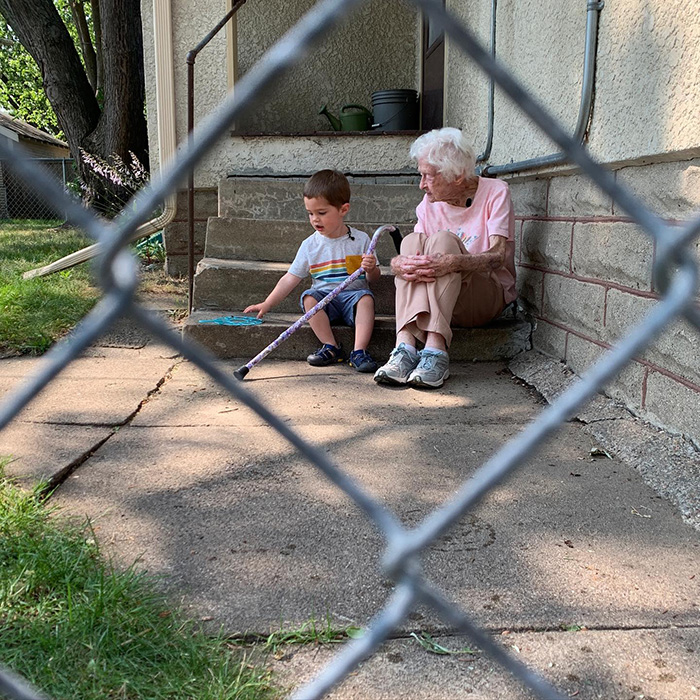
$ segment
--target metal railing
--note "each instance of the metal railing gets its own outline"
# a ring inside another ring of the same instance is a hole
[[[584,147],[561,127],[455,18],[434,0],[412,0],[468,55],[557,143],[564,153],[632,218],[656,243],[655,277],[662,297],[647,317],[583,377],[466,481],[456,495],[413,529],[404,528],[397,517],[343,472],[325,452],[306,441],[228,373],[207,352],[173,332],[164,321],[135,302],[134,293],[138,285],[137,264],[125,248],[130,235],[166,193],[172,192],[182,178],[228,129],[233,120],[254,103],[259,91],[275,81],[362,0],[322,0],[248,72],[215,113],[206,118],[194,133],[191,143],[158,181],[140,195],[133,210],[107,225],[88,211],[65,199],[59,186],[25,160],[15,160],[16,171],[40,186],[52,206],[65,208],[71,222],[96,238],[102,250],[97,269],[105,295],[69,340],[56,345],[44,358],[38,373],[6,398],[0,408],[0,429],[6,426],[29,401],[118,318],[126,313],[205,372],[240,402],[251,408],[356,503],[385,538],[384,572],[396,581],[395,593],[371,622],[364,636],[347,644],[317,678],[297,692],[295,698],[320,698],[369,655],[376,650],[419,603],[431,606],[454,629],[467,635],[482,649],[542,699],[561,699],[566,697],[508,652],[422,576],[419,554],[532,455],[533,451],[676,318],[683,317],[700,330],[700,314],[693,303],[698,281],[696,265],[687,248],[700,232],[700,217],[673,228],[647,208],[588,155]],[[12,688],[11,681],[0,672],[0,686],[14,700],[39,696]]]
[[[187,71],[187,128],[189,145],[192,145],[191,136],[194,130],[194,104],[195,70],[196,59],[198,55],[233,17],[241,6],[245,4],[246,0],[236,0],[230,10],[196,47],[188,52],[186,57]],[[191,314],[193,299],[194,261],[194,168],[191,168],[188,174],[188,300],[188,310]]]

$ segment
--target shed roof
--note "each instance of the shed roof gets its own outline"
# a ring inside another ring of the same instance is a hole
[[[24,121],[13,117],[6,112],[0,111],[0,125],[15,132],[21,137],[39,141],[61,147],[68,148],[68,144],[54,137]]]

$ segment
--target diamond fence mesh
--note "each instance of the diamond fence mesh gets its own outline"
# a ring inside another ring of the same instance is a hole
[[[49,203],[41,194],[13,170],[11,161],[7,159],[0,159],[0,226],[2,220],[51,219],[66,219],[65,208],[58,203]],[[35,166],[42,169],[65,189],[78,178],[73,159],[57,158],[38,158],[33,160]]]
[[[0,406],[0,430],[34,397],[122,315],[129,315],[204,371],[234,397],[257,413],[360,507],[385,538],[384,570],[397,584],[391,599],[369,624],[365,635],[347,644],[318,677],[296,693],[295,698],[319,698],[344,679],[362,660],[373,653],[419,603],[433,607],[452,628],[469,636],[483,650],[540,698],[554,699],[566,697],[508,652],[422,576],[419,554],[524,461],[557,428],[620,371],[633,356],[641,352],[659,332],[681,315],[700,330],[700,315],[694,304],[698,270],[688,246],[700,231],[700,217],[673,228],[646,208],[634,195],[615,181],[614,177],[589,157],[584,147],[566,134],[564,130],[454,17],[450,16],[438,0],[412,1],[498,84],[594,183],[607,194],[656,242],[655,277],[662,296],[648,316],[582,378],[466,481],[455,496],[413,529],[405,529],[396,517],[339,468],[329,456],[305,440],[222,369],[211,355],[173,332],[159,317],[138,305],[133,298],[138,284],[137,264],[127,250],[129,237],[157,205],[230,127],[235,118],[255,104],[258,94],[301,58],[326,33],[364,0],[322,0],[250,70],[220,107],[199,126],[190,145],[156,183],[138,195],[135,206],[109,226],[66,196],[60,183],[32,163],[0,149],[0,158],[11,160],[15,174],[42,190],[47,207],[64,212],[68,220],[95,238],[102,248],[97,267],[104,296],[69,339],[56,345],[45,357],[37,374],[8,396]],[[0,691],[13,700],[36,699],[42,697],[9,673],[0,672]]]

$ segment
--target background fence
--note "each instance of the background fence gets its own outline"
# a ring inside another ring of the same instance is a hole
[[[46,193],[47,205],[57,212],[65,209],[68,219],[94,237],[103,249],[97,268],[105,296],[86,318],[77,333],[47,354],[39,372],[5,400],[0,407],[0,429],[7,425],[37,393],[123,314],[128,314],[212,377],[223,388],[265,420],[357,504],[385,538],[384,572],[396,581],[395,593],[371,622],[364,636],[347,644],[320,676],[296,693],[297,698],[319,698],[340,681],[367,656],[373,653],[412,610],[421,603],[433,607],[450,626],[472,638],[476,644],[541,698],[558,699],[566,697],[506,651],[422,576],[419,560],[421,552],[450,527],[532,453],[543,440],[598,391],[675,318],[681,316],[700,329],[700,316],[692,298],[697,288],[697,266],[688,248],[700,230],[700,217],[681,226],[672,227],[649,210],[590,157],[578,141],[573,139],[509,74],[471,34],[446,12],[438,0],[413,0],[478,65],[561,147],[563,152],[656,242],[655,278],[663,296],[644,321],[633,330],[576,384],[563,394],[518,436],[509,442],[463,485],[455,496],[413,529],[405,529],[396,517],[342,472],[325,453],[308,443],[251,394],[202,349],[184,341],[161,320],[134,302],[133,295],[138,285],[137,264],[125,249],[131,233],[148,218],[150,212],[188,173],[243,112],[251,108],[262,89],[270,85],[362,0],[322,0],[250,70],[220,107],[199,126],[190,145],[160,180],[140,195],[135,208],[116,221],[109,231],[92,213],[65,199],[61,184],[27,160],[16,159],[13,164],[17,172]],[[0,672],[0,690],[14,700],[36,699],[40,696]]]
[[[66,210],[58,203],[51,204],[35,189],[13,171],[10,160],[0,158],[0,220],[7,219],[62,219],[66,217]],[[73,159],[55,158],[42,158],[32,160],[36,167],[42,169],[66,190],[69,183],[77,181],[77,172]]]

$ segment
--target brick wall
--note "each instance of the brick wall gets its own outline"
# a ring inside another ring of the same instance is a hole
[[[579,375],[632,326],[640,321],[659,297],[652,278],[655,244],[588,180],[577,174],[510,183],[516,212],[516,256],[519,295],[536,319],[533,347],[565,362]],[[684,321],[676,321],[606,389],[608,394],[623,401],[632,411],[658,425],[684,434],[700,445],[700,334]],[[687,219],[700,210],[700,159],[624,167],[615,170],[616,178],[635,192],[649,207],[671,222]],[[699,259],[697,242],[693,253]]]

